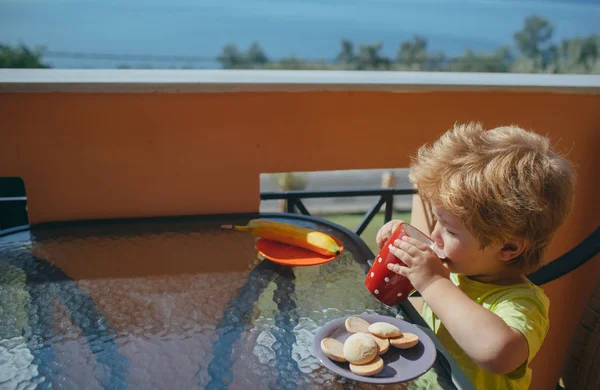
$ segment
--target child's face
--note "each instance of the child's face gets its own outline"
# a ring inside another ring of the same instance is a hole
[[[476,237],[471,234],[459,218],[451,214],[441,207],[434,207],[433,212],[436,217],[437,221],[436,225],[431,237],[438,247],[444,250],[450,271],[456,273],[468,276],[489,276],[501,273],[504,271],[503,264],[498,255],[502,246],[498,244],[492,244],[482,249],[480,244]]]

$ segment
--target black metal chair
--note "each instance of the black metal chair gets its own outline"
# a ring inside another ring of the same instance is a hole
[[[600,226],[585,239],[575,247],[568,252],[527,276],[535,285],[542,285],[557,279],[581,266],[591,259],[600,252]]]

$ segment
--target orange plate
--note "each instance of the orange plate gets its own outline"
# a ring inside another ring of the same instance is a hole
[[[338,255],[327,256],[302,248],[262,238],[256,241],[256,248],[261,255],[270,260],[279,264],[287,266],[309,266],[323,264],[331,261],[340,256]],[[342,242],[332,235],[332,238],[336,241],[340,248],[340,255],[344,249]]]

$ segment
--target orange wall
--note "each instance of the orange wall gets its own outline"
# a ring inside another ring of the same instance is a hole
[[[30,222],[96,218],[249,212],[259,210],[259,173],[271,172],[408,167],[409,156],[421,144],[435,139],[456,121],[479,120],[487,127],[505,124],[516,124],[549,135],[577,165],[579,175],[573,213],[550,248],[548,259],[552,259],[572,248],[598,226],[600,215],[596,196],[600,155],[600,96],[539,92],[369,92],[338,91],[334,92],[264,92],[163,94],[0,93],[0,176],[21,176],[25,182]],[[536,367],[544,366],[557,375],[567,341],[599,273],[600,265],[597,258],[582,269],[545,287],[552,301],[551,332],[540,354],[549,359],[543,363],[536,359]],[[535,375],[535,388],[553,388],[556,377]]]

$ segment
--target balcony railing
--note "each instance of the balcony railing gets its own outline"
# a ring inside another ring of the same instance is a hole
[[[373,189],[351,190],[329,191],[297,191],[275,192],[261,192],[261,200],[283,200],[287,201],[286,210],[289,214],[298,211],[302,214],[311,216],[301,199],[322,198],[339,198],[369,196],[379,196],[379,200],[367,211],[359,224],[354,231],[357,235],[361,235],[376,214],[380,211],[381,207],[385,205],[384,218],[384,222],[390,222],[394,208],[394,195],[411,195],[417,193],[415,189]]]

